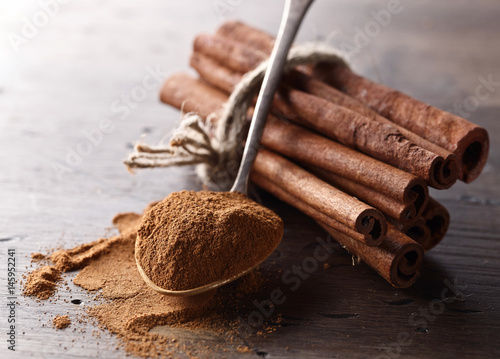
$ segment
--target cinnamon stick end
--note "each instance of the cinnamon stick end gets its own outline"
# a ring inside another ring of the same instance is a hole
[[[441,164],[438,175],[439,182],[442,186],[441,189],[447,189],[451,187],[455,183],[459,177],[460,173],[460,164],[457,156],[452,154],[447,157],[443,159],[445,160]]]
[[[402,232],[412,239],[418,243],[425,249],[429,244],[431,240],[431,234],[430,229],[426,222],[426,220],[422,217],[420,217],[412,223],[408,225],[403,226]]]
[[[411,205],[407,205],[401,213],[399,217],[400,218],[396,218],[401,224],[406,225],[413,223],[416,219],[417,217],[417,209],[415,205],[413,204],[409,204]]]
[[[475,127],[472,131],[459,142],[455,153],[461,160],[461,169],[460,178],[464,183],[469,183],[477,178],[486,164],[489,151],[489,136],[487,131],[481,127]]]
[[[444,206],[440,205],[427,212],[425,217],[426,225],[430,232],[430,239],[424,246],[424,250],[427,251],[431,249],[441,242],[443,238],[444,238],[449,227],[450,219],[450,215],[447,209]]]
[[[416,210],[416,216],[420,216],[422,214],[428,203],[429,197],[429,192],[428,187],[424,180],[417,177],[411,180],[404,192],[404,202],[409,204],[413,204]]]
[[[405,244],[391,264],[390,274],[391,284],[397,288],[407,288],[414,284],[420,275],[420,268],[422,263],[424,251],[422,247],[415,242]]]
[[[356,230],[360,233],[364,235],[365,244],[369,246],[378,246],[381,244],[387,233],[387,224],[386,219],[383,214],[375,209],[371,208],[363,211],[358,217],[356,221]]]

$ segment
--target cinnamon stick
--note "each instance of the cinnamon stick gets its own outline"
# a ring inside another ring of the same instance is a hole
[[[350,109],[364,116],[379,122],[389,124],[395,127],[411,142],[431,152],[438,154],[444,158],[443,162],[437,170],[436,180],[433,186],[439,189],[444,189],[449,188],[455,183],[458,178],[460,166],[458,159],[454,154],[447,150],[430,142],[405,128],[394,123],[387,119],[357,100],[349,96],[330,86],[325,83],[303,73],[293,70],[284,79],[296,88]]]
[[[391,217],[400,223],[405,224],[411,224],[424,210],[426,203],[413,202],[408,204],[396,200],[383,194],[378,191],[330,171],[325,170],[312,165],[308,165],[303,162],[300,163],[321,179],[350,194],[358,198],[363,201],[372,205],[386,215]]]
[[[288,204],[293,206],[314,219],[341,244],[348,249],[351,253],[359,258],[377,272],[385,279],[394,286],[400,288],[406,288],[412,285],[418,277],[423,256],[423,251],[420,245],[398,231],[393,226],[389,226],[387,235],[378,247],[371,247],[363,244],[352,235],[346,234],[342,229],[342,225],[328,217],[326,217],[320,212],[305,203],[268,179],[265,173],[261,173],[259,167],[254,167],[251,176],[251,180],[260,187]],[[256,159],[257,164],[261,159]]]
[[[186,81],[189,81],[193,78],[185,74],[176,74],[164,82],[160,94],[160,101],[167,103],[173,103],[178,108],[186,112],[197,112],[201,117],[206,117],[212,113],[219,111],[221,108],[221,104],[227,101],[227,95],[215,89],[207,83],[199,81],[195,86],[189,86],[189,96],[186,96],[184,87]]]
[[[319,179],[303,169],[282,157],[270,151],[262,149],[258,154],[259,160],[254,163],[253,169],[261,174],[265,173],[268,179],[308,205],[354,230],[364,235],[364,244],[371,246],[376,246],[380,244],[386,233],[386,220],[382,213],[375,209]]]
[[[294,197],[268,179],[266,173],[260,173],[259,171],[263,166],[258,166],[251,171],[250,178],[251,182],[272,194],[283,201],[291,205],[312,218],[326,224],[339,231],[348,235],[358,241],[363,241],[363,235],[326,215]]]
[[[237,42],[229,41],[225,38],[216,36],[209,34],[201,34],[195,37],[193,44],[193,48],[194,52],[199,52],[216,59],[222,59],[226,62],[225,65],[230,68],[241,73],[247,72],[256,67],[258,64],[267,59],[268,55],[253,48],[242,46]]]
[[[285,124],[277,118],[268,122],[262,138],[262,144],[274,150],[298,161],[303,164],[325,170],[333,174],[329,176],[322,173],[328,181],[333,181],[334,185],[341,186],[350,192],[375,206],[380,205],[384,208],[388,207],[392,204],[399,203],[404,207],[413,205],[414,216],[421,214],[427,203],[428,190],[425,182],[417,177],[341,145],[293,124]],[[374,192],[378,192],[379,196],[372,196]],[[402,214],[395,214],[399,219]],[[332,179],[336,174],[336,180]],[[350,185],[346,182],[355,183]],[[384,207],[383,202],[387,202]]]
[[[239,21],[229,20],[221,25],[216,32],[217,35],[233,39],[238,42],[243,43],[255,49],[258,49],[267,54],[271,53],[274,46],[275,38],[267,33]]]
[[[389,124],[395,127],[406,137],[419,146],[444,157],[453,157],[456,161],[456,157],[449,151],[428,141],[403,127],[398,125],[379,114],[361,102],[351,97],[331,86],[323,82],[300,71],[292,70],[287,74],[286,79],[288,83],[300,90],[328,100],[332,102],[355,111],[364,116],[383,123]]]
[[[412,223],[404,224],[396,222],[391,218],[390,223],[416,241],[423,247],[424,251],[427,251],[439,244],[444,237],[449,227],[450,219],[450,215],[447,209],[441,204],[430,196],[428,203],[422,215],[413,221]]]
[[[442,239],[444,238],[449,227],[450,219],[450,215],[447,209],[442,205],[438,201],[431,197],[429,197],[429,201],[427,206],[423,214],[423,218],[426,220],[426,225],[430,231],[430,241],[424,245],[424,250],[429,250],[441,242]]]
[[[397,230],[389,224],[388,233],[382,244],[377,247],[368,247],[346,235],[327,225],[320,222],[318,224],[323,228],[352,253],[376,271],[393,286],[399,288],[408,288],[418,279],[423,258],[423,251],[421,246],[410,238]]]
[[[313,165],[338,175],[348,181],[358,183],[366,190],[361,193],[362,189],[351,193],[368,203],[405,223],[410,221],[416,216],[422,214],[427,202],[428,190],[424,181],[415,176],[405,172],[353,150],[291,123],[286,123],[270,115],[261,140],[261,144],[288,157],[296,160],[304,164]],[[166,80],[162,90],[162,100],[179,109],[183,103],[185,111],[191,111],[194,104],[205,113],[210,109],[216,111],[221,108],[225,99],[217,95],[218,107],[212,97],[215,90],[205,91],[206,87],[202,81],[195,79],[188,75],[176,74]],[[342,187],[340,182],[333,182],[334,186]],[[203,108],[206,102],[208,108]],[[379,195],[372,195],[375,191]]]
[[[299,71],[292,71],[284,78],[291,84],[301,90],[325,99],[353,110],[365,116],[384,123],[392,122],[376,112],[361,102],[345,94],[323,82],[318,80]],[[217,35],[228,38],[260,51],[257,56],[260,58],[265,54],[270,54],[274,45],[275,39],[270,35],[258,29],[247,25],[241,22],[230,20],[223,24],[217,31]],[[459,169],[454,167],[458,164],[458,159],[449,151],[427,140],[397,124],[393,122],[391,123],[406,137],[411,141],[421,147],[444,157],[445,163],[443,171],[443,182],[447,176],[449,182],[454,177],[454,173]],[[231,77],[231,70],[218,77],[227,79]],[[233,72],[234,85],[238,82],[237,78]],[[226,85],[225,90],[231,90],[232,87]],[[193,64],[195,69],[197,68],[196,64]],[[207,60],[200,58],[200,61]]]
[[[216,88],[223,91],[227,94],[231,93],[236,85],[241,81],[242,73],[231,69],[229,67],[223,66],[217,61],[210,57],[197,52],[192,52],[190,59],[190,66],[197,71],[201,78]]]
[[[460,117],[426,104],[400,92],[376,83],[357,75],[347,68],[342,66],[318,65],[314,71],[314,76],[338,88],[372,108],[383,116],[425,139],[455,154],[458,158],[460,165],[460,179],[467,183],[469,183],[479,176],[487,160],[489,149],[489,137],[486,130]],[[263,53],[269,54],[274,44],[274,37],[262,31],[237,21],[231,21],[222,25],[217,31],[218,35],[230,38],[258,50]]]
[[[399,222],[391,221],[392,226],[393,225],[400,231],[421,245],[424,249],[428,247],[431,240],[431,235],[429,227],[427,226],[426,221],[423,217],[419,217],[411,223],[407,224],[403,224]]]
[[[460,117],[414,99],[407,95],[380,84],[375,83],[354,73],[345,67],[333,67],[322,65],[314,69],[314,76],[344,91],[351,96],[366,104],[385,117],[436,144],[454,153],[459,159],[461,163],[460,179],[467,183],[469,183],[479,176],[487,160],[489,148],[489,138],[486,130]]]
[[[279,94],[275,99],[274,106],[288,118],[296,122],[311,128],[331,138],[396,167],[421,177],[433,187],[444,188],[439,176],[444,160],[441,156],[417,146],[409,141],[393,126],[389,124],[384,124],[363,116],[356,112],[326,100],[292,88],[282,84]],[[224,54],[240,51],[249,51],[246,47],[227,39],[206,35],[199,35],[195,41],[195,51],[213,58],[236,71],[250,65],[249,61],[237,65],[234,63],[243,56],[236,56],[230,59],[224,59]],[[206,81],[216,85],[222,84],[226,87],[232,80],[235,73],[231,74],[231,80],[220,78],[216,79],[215,76],[223,76],[224,72],[219,69],[222,65],[199,60],[199,54],[197,59],[193,60],[192,64]],[[217,42],[216,48],[227,47],[232,51],[216,51],[210,46]],[[452,185],[447,182],[444,186]]]
[[[394,127],[374,121],[344,107],[336,105],[328,101],[289,87],[281,87],[279,100],[274,102],[276,108],[286,117],[295,122],[302,124],[343,144],[405,171],[413,174],[423,179],[433,187],[437,186],[436,174],[444,161],[442,157],[419,147],[409,141]]]

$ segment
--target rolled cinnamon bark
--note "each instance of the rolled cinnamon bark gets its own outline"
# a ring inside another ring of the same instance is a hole
[[[175,107],[186,112],[197,112],[201,117],[206,117],[212,113],[219,111],[221,108],[221,104],[227,101],[227,95],[215,89],[210,85],[201,81],[197,81],[196,86],[189,86],[189,96],[187,96],[184,87],[186,82],[190,82],[193,78],[187,74],[179,73],[168,78],[163,84],[160,93],[160,99],[162,102],[175,104]]]
[[[278,198],[296,208],[305,214],[318,221],[320,221],[349,236],[358,241],[363,241],[363,235],[356,231],[350,228],[308,205],[304,202],[297,199],[268,179],[268,177],[265,172],[261,173],[259,172],[260,168],[258,166],[252,170],[250,177],[251,182],[264,189]],[[260,158],[255,160],[259,162]]]
[[[428,190],[424,181],[415,176],[355,151],[291,123],[286,123],[270,115],[261,140],[261,144],[292,159],[327,170],[346,179],[359,184],[367,188],[367,194],[363,195],[357,192],[351,194],[384,211],[385,208],[403,222],[406,215],[405,207],[414,207],[417,216],[422,213],[427,203]],[[213,89],[207,91],[204,83],[185,74],[176,74],[167,79],[162,90],[162,100],[175,107],[180,108],[184,103],[184,109],[189,112],[195,105],[205,113],[209,110],[216,111],[221,108],[225,100],[221,96],[217,96],[218,107],[213,99]],[[385,201],[386,205],[382,208],[376,206]],[[402,213],[396,213],[397,208],[401,209]],[[374,191],[380,194],[372,197]],[[409,221],[413,217],[411,211]],[[207,108],[203,107],[207,102]],[[394,203],[395,207],[391,208]]]
[[[205,118],[212,113],[217,113],[228,98],[226,94],[216,89],[209,84],[186,73],[179,72],[171,75],[165,80],[160,91],[160,98],[162,102],[172,106],[185,112],[197,112],[201,117]]]
[[[431,239],[431,235],[430,230],[426,223],[426,221],[423,217],[419,217],[412,222],[413,223],[405,224],[391,220],[391,224],[393,225],[400,231],[421,245],[424,249],[429,246]]]
[[[361,102],[349,96],[324,82],[299,71],[293,70],[288,73],[285,80],[291,85],[300,90],[328,100],[334,103],[350,109],[364,116],[383,123],[390,124],[398,129],[406,137],[416,144],[423,148],[447,158],[451,156],[453,160],[457,161],[456,157],[449,151],[428,141],[412,132],[380,115],[376,112]]]
[[[417,213],[416,201],[408,204],[396,200],[383,194],[380,192],[334,173],[303,162],[301,164],[315,175],[345,192],[354,196],[378,209],[387,216],[391,217],[401,223],[408,224],[414,222],[417,217],[424,210],[426,203],[422,206],[418,201],[418,211]]]
[[[278,95],[275,99],[274,106],[288,118],[296,122],[311,128],[329,137],[400,169],[416,175],[425,180],[430,185],[437,188],[443,188],[452,184],[456,178],[451,177],[451,182],[447,179],[446,183],[440,183],[441,175],[444,159],[440,156],[424,149],[409,141],[391,124],[375,121],[347,108],[313,95],[282,85]],[[207,35],[199,35],[195,41],[194,51],[218,60],[219,64],[205,60],[201,60],[199,55],[195,55],[191,63],[205,80],[219,87],[228,87],[234,81],[235,73],[230,73],[229,79],[215,77],[224,75],[228,73],[221,70],[220,66],[227,66],[236,71],[250,65],[249,60],[239,66],[234,63],[243,56],[236,56],[230,59],[224,59],[225,54],[249,50],[244,46],[230,40]],[[224,51],[219,49],[225,46],[231,50]],[[216,52],[211,45],[217,43]]]
[[[460,165],[460,179],[467,183],[469,183],[479,176],[487,160],[489,149],[489,137],[486,130],[460,117],[421,102],[409,96],[380,84],[375,83],[354,73],[350,69],[340,66],[320,65],[315,68],[314,75],[318,78],[338,88],[372,108],[383,116],[435,144],[455,154],[458,158]],[[240,22],[231,21],[224,24],[218,29],[217,34],[245,44],[269,55],[274,44],[274,39],[271,35]]]
[[[240,73],[245,73],[253,69],[268,58],[268,54],[251,47],[245,46],[240,43],[224,37],[208,34],[201,34],[195,37],[193,44],[193,52],[203,54],[217,60],[225,66]]]
[[[195,39],[193,43],[193,48],[194,52],[202,53],[216,59],[223,59],[227,67],[242,73],[247,72],[256,67],[258,64],[267,59],[268,55],[253,48],[242,46],[238,42],[230,41],[223,37],[219,37],[209,34],[200,34]]]
[[[312,94],[353,110],[365,116],[384,123],[391,123],[406,137],[414,143],[421,147],[444,157],[446,162],[444,171],[449,171],[450,175],[444,175],[443,181],[448,177],[453,178],[454,172],[458,171],[458,168],[453,168],[457,165],[458,159],[451,152],[427,140],[382,116],[361,102],[332,87],[327,84],[299,71],[292,71],[285,76],[286,81],[298,89]],[[258,29],[249,26],[239,21],[227,21],[217,30],[217,35],[231,39],[249,46],[254,49],[259,51],[257,57],[260,58],[271,52],[274,45],[274,38],[270,35]],[[197,53],[193,53],[194,63],[192,63],[193,68],[205,68],[214,70],[217,69],[217,63],[209,57],[201,55]],[[233,83],[224,83],[222,89],[230,92],[239,80],[237,72],[228,69],[225,67],[221,69],[223,74],[214,77],[214,79],[232,79]],[[199,61],[202,62],[207,61],[207,64],[195,64]]]
[[[486,130],[460,117],[414,99],[407,95],[380,84],[375,83],[354,73],[346,67],[333,67],[322,64],[316,67],[313,72],[314,76],[338,88],[372,108],[383,116],[434,143],[454,153],[459,159],[461,163],[460,179],[467,183],[469,183],[479,176],[487,160],[489,149],[489,138]]]
[[[388,233],[382,244],[377,247],[369,247],[325,224],[319,222],[317,223],[329,233],[339,242],[354,255],[358,257],[372,268],[391,284],[395,287],[400,288],[406,288],[411,286],[418,279],[423,258],[423,249],[419,244],[390,225],[389,224]]]
[[[239,21],[230,20],[221,25],[218,29],[216,33],[221,36],[233,39],[236,41],[243,43],[255,49],[258,49],[263,52],[269,54],[272,50],[274,46],[275,38],[267,33]]]
[[[393,126],[374,121],[344,107],[336,105],[331,102],[292,88],[282,86],[279,92],[279,100],[274,102],[274,106],[287,118],[312,129],[341,143],[386,163],[422,178],[431,186],[436,187],[436,174],[444,161],[442,157],[419,147],[409,141]]]
[[[423,256],[423,251],[420,245],[398,231],[392,225],[388,230],[388,234],[383,240],[380,246],[376,247],[370,247],[362,243],[351,235],[345,234],[341,224],[324,215],[299,199],[295,197],[269,179],[265,173],[259,172],[259,168],[254,167],[251,176],[251,180],[260,187],[288,204],[293,206],[301,211],[315,220],[340,243],[345,247],[354,255],[358,257],[376,271],[385,279],[394,286],[400,288],[406,288],[412,285],[418,277]]]
[[[268,121],[262,139],[262,144],[276,151],[307,165],[312,165],[332,173],[346,180],[338,179],[334,183],[341,184],[348,181],[360,184],[356,189],[362,192],[361,185],[393,200],[387,199],[391,203],[398,202],[404,206],[413,205],[415,216],[421,214],[427,203],[428,191],[425,182],[417,177],[348,148],[298,126],[284,123],[277,119]],[[360,197],[369,202],[373,200],[373,205],[380,204],[377,198],[370,198],[371,191],[365,195],[353,191],[352,194]],[[334,179],[322,173],[329,181]],[[349,184],[344,184],[345,189],[350,188]]]
[[[379,246],[387,231],[385,218],[382,213],[375,209],[319,179],[303,169],[282,157],[268,150],[261,149],[258,154],[253,169],[261,174],[265,173],[268,179],[308,205],[348,227],[364,235],[363,243],[369,246]]]
[[[225,66],[223,66],[211,57],[202,54],[198,52],[193,52],[190,59],[190,66],[197,71],[201,78],[216,88],[223,91],[227,94],[231,93],[236,85],[242,80],[242,73],[233,70]]]
[[[284,79],[294,87],[298,89],[352,110],[364,116],[379,122],[389,124],[396,128],[409,140],[413,143],[431,152],[438,154],[444,158],[443,163],[436,169],[438,172],[435,177],[434,187],[440,189],[450,188],[458,179],[460,164],[457,157],[449,151],[428,141],[405,128],[394,123],[387,119],[357,100],[347,95],[319,80],[298,71],[291,71]]]
[[[432,197],[429,197],[429,201],[427,206],[423,213],[423,217],[430,232],[430,241],[424,246],[424,250],[429,250],[441,242],[442,239],[444,238],[449,227],[450,219],[450,215],[447,209]]]

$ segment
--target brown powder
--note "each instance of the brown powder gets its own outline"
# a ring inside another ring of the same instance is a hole
[[[61,271],[53,266],[49,266],[47,265],[35,270],[28,275],[24,284],[24,288],[23,295],[28,296],[36,296],[37,298],[42,300],[47,299],[53,294],[56,288],[58,282],[61,281]]]
[[[136,258],[148,278],[159,287],[169,290],[186,290],[195,288],[221,280],[232,278],[259,263],[269,256],[279,243],[283,234],[283,222],[275,213],[251,200],[242,194],[233,192],[189,191],[173,192],[150,210],[145,216],[138,231],[136,247]]]
[[[109,250],[110,245],[120,240],[119,236],[110,238],[103,238],[96,241],[78,246],[70,250],[60,250],[50,255],[49,259],[54,262],[57,269],[64,272],[80,269],[84,267],[94,259],[97,258]]]
[[[238,352],[241,353],[250,353],[251,351],[251,349],[249,347],[245,346],[238,346],[237,349]]]
[[[177,357],[181,352],[183,356],[212,357],[217,354],[227,356],[228,351],[238,352],[246,344],[239,338],[237,317],[248,315],[254,308],[252,302],[260,291],[262,296],[267,296],[270,289],[258,271],[253,271],[236,281],[218,289],[195,297],[181,298],[164,296],[154,291],[142,280],[135,264],[134,247],[136,235],[143,216],[135,213],[122,213],[114,217],[113,222],[120,231],[120,235],[109,239],[103,239],[68,250],[61,250],[50,256],[53,264],[34,271],[28,277],[36,273],[35,277],[48,272],[52,279],[61,274],[61,269],[82,268],[73,281],[77,285],[96,293],[96,299],[101,298],[101,302],[88,308],[88,314],[97,320],[101,328],[116,334],[120,344],[128,353],[143,357]],[[215,333],[222,341],[214,346],[201,345],[198,341],[189,342],[178,336],[179,330],[209,333]],[[37,286],[31,292],[37,295]],[[45,300],[53,291],[43,296]]]
[[[53,325],[58,329],[64,329],[68,327],[71,323],[71,321],[68,315],[64,315],[60,316],[56,316],[53,320]]]
[[[40,253],[32,253],[31,256],[32,260],[36,262],[37,261],[41,261],[47,258],[46,257],[44,254]]]
[[[119,236],[108,239],[100,239],[96,241],[78,246],[70,250],[59,250],[49,256],[44,255],[40,253],[36,253],[32,255],[32,262],[38,262],[47,258],[55,264],[51,265],[46,265],[32,272],[27,276],[24,288],[23,295],[28,296],[35,296],[39,299],[43,300],[47,299],[53,295],[61,278],[61,272],[65,272],[82,268],[96,258],[107,252],[112,244],[120,240]]]

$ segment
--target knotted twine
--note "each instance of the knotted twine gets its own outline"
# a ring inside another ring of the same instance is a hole
[[[265,60],[253,70],[245,74],[235,87],[228,100],[220,111],[210,114],[205,121],[199,114],[191,112],[183,115],[179,125],[174,131],[171,138],[167,144],[161,143],[155,146],[146,145],[141,141],[135,145],[134,150],[124,162],[130,170],[134,168],[147,168],[189,165],[197,165],[197,174],[208,189],[221,191],[229,190],[236,176],[242,154],[242,146],[247,136],[245,129],[248,108],[253,104],[254,97],[260,88],[269,60]],[[319,63],[329,63],[335,65],[348,66],[341,53],[337,50],[324,44],[312,43],[306,43],[292,48],[289,52],[284,72],[301,65],[313,65]]]

